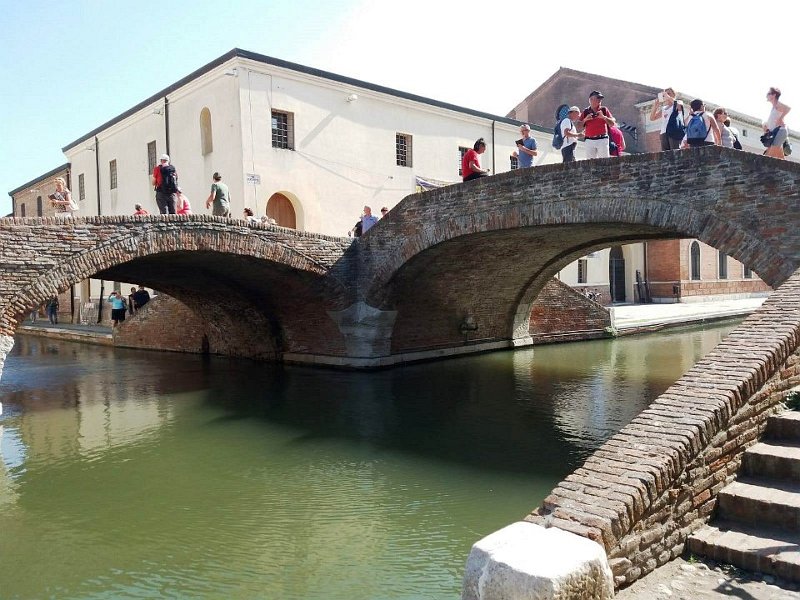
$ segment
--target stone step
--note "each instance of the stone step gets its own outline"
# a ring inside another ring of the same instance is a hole
[[[717,514],[720,519],[731,522],[738,522],[748,526],[771,526],[791,531],[800,532],[800,482],[764,479],[741,478],[727,486],[719,492],[717,503]]]
[[[746,476],[783,479],[800,482],[800,445],[793,442],[770,440],[753,445],[744,452],[742,463],[742,474]]]
[[[761,528],[750,528],[734,523],[721,522],[709,525],[694,533],[688,540],[688,547],[691,552],[719,562],[730,564],[749,571],[771,574],[790,581],[800,581],[800,534],[773,529]]]
[[[768,422],[766,430],[766,438],[773,440],[792,440],[800,443],[800,411],[789,410],[777,415],[773,415],[768,418]]]

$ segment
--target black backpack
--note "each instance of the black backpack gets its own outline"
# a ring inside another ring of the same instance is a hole
[[[668,120],[666,131],[668,137],[674,140],[681,141],[686,133],[683,119],[678,117],[683,114],[683,111],[678,109],[678,104],[676,100],[673,105],[673,110]]]
[[[178,189],[178,182],[176,169],[171,165],[160,166],[161,172],[161,185],[158,191],[171,194],[177,193]]]

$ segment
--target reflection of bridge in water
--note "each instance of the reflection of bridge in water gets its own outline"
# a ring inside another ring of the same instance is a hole
[[[10,349],[15,328],[28,308],[88,277],[140,282],[179,299],[205,323],[211,347],[221,353],[355,366],[380,366],[438,354],[529,344],[530,309],[539,292],[559,269],[594,249],[652,239],[693,237],[745,263],[777,290],[762,308],[637,419],[614,437],[529,520],[561,528],[598,541],[614,561],[615,574],[629,582],[666,559],[710,513],[721,475],[735,466],[745,445],[756,438],[767,412],[795,378],[793,360],[798,344],[800,293],[798,207],[799,165],[714,147],[577,163],[517,171],[408,197],[358,242],[205,217],[91,217],[64,224],[38,219],[0,221],[0,357]],[[737,437],[726,438],[733,423]]]

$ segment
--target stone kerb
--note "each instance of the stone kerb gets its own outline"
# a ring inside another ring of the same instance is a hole
[[[24,219],[0,219],[0,238],[4,251],[0,268],[0,332],[12,335],[16,325],[15,318],[47,297],[97,273],[134,259],[164,252],[202,250],[251,256],[282,265],[323,278],[350,246],[350,240],[300,232],[237,220],[205,216],[169,216],[136,217],[120,216],[88,217],[65,221],[48,218]],[[338,293],[347,295],[346,282],[332,278],[325,284],[338,289]]]
[[[711,352],[554,489],[544,503],[525,520],[546,527],[556,527],[596,541],[606,549],[617,585],[627,584],[682,553],[687,537],[707,521],[715,506],[717,493],[736,476],[744,450],[759,439],[769,417],[788,390],[800,382],[800,269],[755,312]]]
[[[794,222],[798,217],[800,166],[733,150],[711,147],[706,148],[546,166],[509,172],[488,178],[409,196],[361,240],[360,297],[375,307],[384,301],[388,283],[402,267],[423,251],[457,237],[520,227],[618,223],[630,225],[628,231],[615,231],[605,244],[657,237],[695,237],[752,267],[773,288],[787,279],[800,264],[800,228]],[[569,251],[567,239],[559,263],[570,260],[577,247]],[[525,301],[531,303],[540,286],[533,286]]]

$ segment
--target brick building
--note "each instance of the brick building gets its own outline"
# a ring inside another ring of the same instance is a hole
[[[599,291],[602,303],[642,301],[648,296],[657,302],[682,302],[744,297],[766,294],[770,289],[750,269],[711,247],[695,240],[670,240],[620,246],[592,253],[570,265],[560,273],[561,280],[577,289]],[[627,153],[660,152],[660,120],[650,121],[650,114],[660,88],[562,67],[510,111],[508,117],[550,129],[570,105],[587,106],[590,91],[597,89],[603,92],[606,104],[614,115],[625,137]],[[739,130],[743,150],[762,153],[760,119],[727,108],[733,127]],[[790,142],[800,148],[800,138],[790,132]],[[687,107],[692,98],[678,91],[679,97]],[[707,101],[706,106],[711,110],[719,106]],[[795,154],[789,160],[800,160]]]
[[[55,216],[55,210],[53,206],[48,200],[48,195],[55,191],[55,179],[61,177],[67,182],[67,186],[71,191],[70,164],[66,163],[22,185],[8,193],[12,200],[12,217],[50,217]]]

